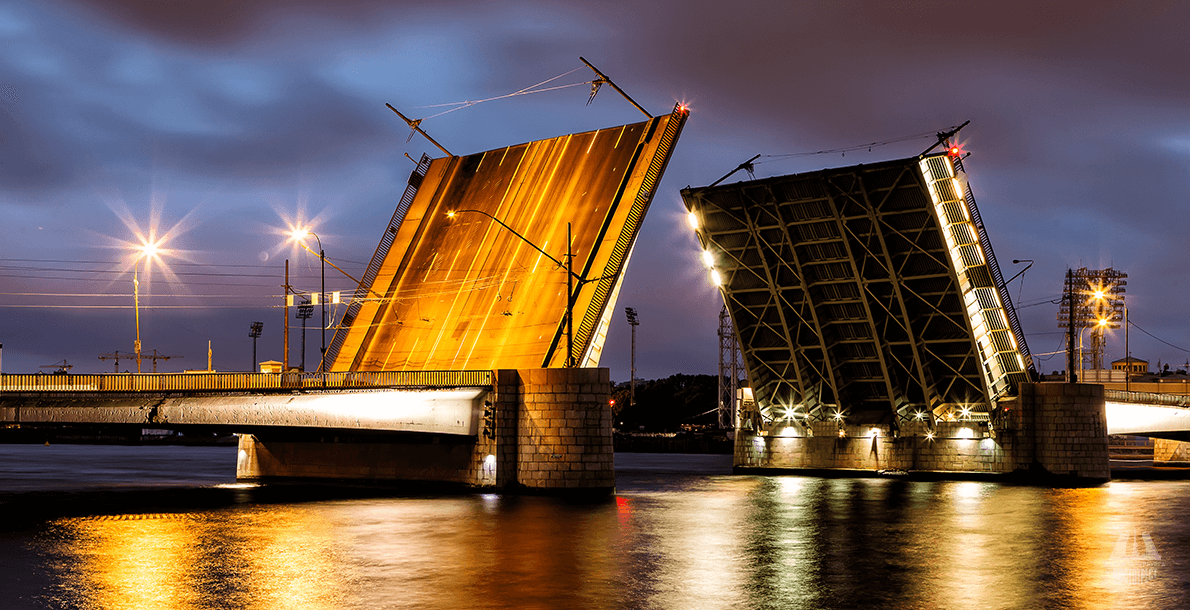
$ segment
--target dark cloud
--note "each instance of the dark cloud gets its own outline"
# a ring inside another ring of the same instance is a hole
[[[576,56],[585,55],[653,113],[666,112],[676,100],[694,108],[641,235],[619,302],[639,310],[638,370],[644,378],[715,371],[718,296],[701,275],[676,191],[687,185],[707,185],[753,154],[801,153],[928,132],[971,120],[963,135],[976,196],[1007,276],[1016,257],[1037,262],[1012,288],[1028,304],[1020,313],[1035,352],[1052,351],[1059,340],[1053,304],[1065,266],[1115,266],[1130,273],[1130,306],[1145,329],[1178,346],[1190,343],[1178,313],[1190,281],[1179,217],[1190,192],[1190,111],[1185,106],[1190,64],[1184,28],[1190,9],[1184,2],[1033,2],[629,3],[297,1],[160,3],[65,0],[55,4],[17,4],[0,38],[11,50],[0,62],[0,112],[0,214],[6,215],[8,248],[48,258],[79,248],[78,226],[109,235],[123,230],[101,202],[115,196],[140,212],[157,192],[175,218],[194,208],[205,222],[183,240],[212,262],[242,262],[276,246],[263,227],[280,222],[272,207],[327,212],[324,228],[337,256],[366,262],[399,197],[411,165],[402,154],[438,153],[419,137],[405,144],[408,129],[382,105],[387,100],[417,119],[440,111],[424,105],[502,95],[578,67],[567,83],[591,78]],[[457,154],[638,120],[640,115],[606,87],[589,107],[583,87],[489,103],[427,120],[422,126]],[[0,327],[16,363],[33,367],[77,344],[81,354],[128,343],[121,313],[101,316],[45,310],[39,338],[25,334],[36,315]],[[931,143],[928,139],[839,154],[760,160],[761,177],[913,155]],[[228,329],[228,363],[247,362],[249,343],[236,328],[273,311],[213,312],[199,324]],[[604,354],[615,379],[627,377],[628,331],[618,316]],[[194,333],[165,324],[153,336],[199,360],[206,354],[183,340]],[[1133,353],[1178,362],[1184,353],[1133,333]],[[309,261],[287,251],[294,264],[307,274]],[[26,347],[31,340],[63,351]]]
[[[334,2],[315,0],[265,0],[250,2],[231,0],[187,0],[172,2],[73,0],[67,5],[82,12],[89,18],[96,18],[119,27],[130,29],[168,44],[179,44],[215,50],[231,47],[252,46],[252,42],[262,37],[269,38],[321,37],[341,34],[343,30],[371,29],[380,26],[401,9],[401,4],[371,0],[345,0]],[[294,29],[294,24],[304,22],[307,26]],[[324,27],[312,27],[311,22]]]

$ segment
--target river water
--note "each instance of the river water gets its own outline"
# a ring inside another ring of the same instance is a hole
[[[989,483],[730,475],[730,456],[617,454],[617,496],[603,502],[578,503],[543,497],[503,495],[397,495],[291,487],[243,487],[234,484],[235,448],[0,445],[0,608],[250,608],[255,609],[426,608],[1190,608],[1190,481],[1117,481],[1098,488],[1052,489]]]

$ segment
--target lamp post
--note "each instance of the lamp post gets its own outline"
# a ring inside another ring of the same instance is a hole
[[[1085,355],[1083,347],[1083,332],[1091,328],[1092,335],[1096,332],[1102,333],[1104,329],[1108,326],[1109,320],[1105,318],[1099,318],[1094,326],[1089,326],[1081,328],[1079,332],[1079,378],[1081,382],[1085,374],[1084,366],[1085,360]],[[1099,381],[1098,372],[1096,372],[1096,381]]]
[[[325,373],[330,364],[325,362],[326,352],[325,332],[328,327],[327,320],[326,307],[325,267],[329,265],[346,277],[357,284],[356,297],[364,293],[370,293],[380,299],[384,299],[383,295],[377,293],[350,274],[327,259],[323,250],[318,235],[307,229],[296,229],[290,235],[294,242],[312,254],[319,256],[321,269],[322,333],[322,360],[320,366],[320,371]],[[315,252],[302,241],[307,236],[312,236],[318,241],[319,251]],[[334,303],[339,304],[340,291],[335,291],[332,295]],[[319,297],[315,295],[313,304],[318,304]],[[287,295],[290,288],[286,279]]]
[[[318,254],[320,261],[321,283],[320,293],[313,304],[321,303],[321,354],[319,372],[326,373],[326,367],[325,359],[326,353],[325,331],[327,326],[326,313],[325,273],[326,257],[320,239],[317,234],[307,229],[294,230],[292,235],[296,242],[308,251],[314,253],[302,240],[308,236],[313,236],[318,244],[319,248]]]
[[[140,336],[139,321],[139,281],[138,276],[140,260],[143,258],[151,258],[156,256],[158,248],[156,243],[147,242],[142,244],[138,249],[140,253],[136,257],[134,264],[134,311],[136,335],[134,343],[134,351],[137,369],[137,373],[141,374],[141,348],[142,344]]]
[[[567,353],[564,365],[569,368],[576,366],[573,354],[573,311],[575,296],[575,281],[580,289],[586,283],[606,279],[612,275],[590,279],[583,278],[574,273],[572,266],[571,237],[571,224],[567,222],[567,249],[565,263],[552,256],[540,247],[500,220],[488,213],[481,210],[470,209],[447,211],[447,218],[454,218],[457,214],[468,213],[478,213],[488,218],[510,232],[525,243],[532,247],[555,264],[564,267],[567,274],[566,335],[567,333]]]

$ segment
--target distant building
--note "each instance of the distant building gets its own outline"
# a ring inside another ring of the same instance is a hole
[[[1130,356],[1125,358],[1113,361],[1112,366],[1112,371],[1125,371],[1136,374],[1144,374],[1148,373],[1148,361]]]

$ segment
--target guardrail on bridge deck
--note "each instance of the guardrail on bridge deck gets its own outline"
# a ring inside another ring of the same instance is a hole
[[[199,373],[97,374],[0,374],[0,392],[134,392],[279,390],[408,387],[413,388],[456,387],[488,387],[492,385],[492,370],[464,370],[460,371],[376,371],[309,373]]]

